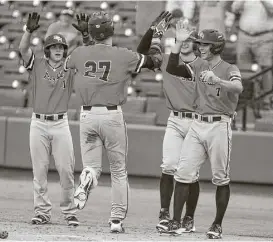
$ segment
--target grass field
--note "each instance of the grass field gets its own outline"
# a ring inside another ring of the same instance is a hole
[[[201,190],[199,202],[196,213],[195,222],[197,230],[195,233],[176,237],[165,235],[159,235],[156,231],[155,226],[158,221],[159,200],[158,179],[130,177],[130,203],[128,216],[124,224],[127,233],[121,234],[111,234],[107,223],[110,210],[110,181],[109,176],[102,176],[98,187],[91,194],[87,205],[84,210],[78,212],[78,217],[81,223],[79,227],[75,228],[69,228],[64,221],[59,208],[59,200],[60,188],[58,180],[58,175],[54,172],[49,173],[49,193],[53,205],[52,218],[52,224],[44,225],[31,225],[30,220],[33,215],[32,173],[29,171],[9,170],[1,168],[0,175],[0,185],[1,193],[0,197],[1,215],[0,229],[9,231],[9,237],[4,241],[125,241],[168,241],[207,240],[205,234],[215,215],[214,186],[208,183],[201,183]],[[273,186],[267,186],[248,185],[238,184],[232,184],[232,192],[230,202],[223,225],[223,240],[234,241],[253,240],[273,241]],[[76,174],[76,179],[78,179],[79,174]]]

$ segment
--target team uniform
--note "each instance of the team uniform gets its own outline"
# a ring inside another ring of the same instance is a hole
[[[56,167],[60,177],[61,191],[61,199],[60,206],[63,214],[68,221],[75,216],[77,209],[74,203],[74,171],[75,161],[73,145],[67,117],[68,104],[73,88],[73,71],[64,71],[62,62],[59,67],[53,68],[45,57],[37,58],[33,52],[28,62],[25,66],[29,73],[29,80],[31,87],[31,92],[33,103],[33,112],[30,127],[30,151],[33,169],[34,199],[34,208],[36,216],[32,219],[32,223],[37,224],[48,223],[51,218],[51,213],[52,205],[48,196],[47,179],[48,169],[50,161],[50,156],[53,155]],[[45,48],[57,43],[65,43],[64,37],[58,35],[52,35],[47,38]]]
[[[207,62],[203,61],[200,70],[194,70],[191,65],[179,65],[178,61],[178,55],[172,53],[169,62],[167,71],[175,72],[180,76],[191,76],[193,72],[196,79],[197,108],[195,116],[184,142],[177,170],[174,177],[177,182],[177,194],[182,191],[187,192],[188,187],[187,184],[192,184],[198,180],[199,172],[201,165],[208,159],[210,160],[212,173],[212,181],[217,187],[216,198],[217,212],[215,220],[207,233],[208,238],[217,239],[222,237],[222,231],[221,224],[229,199],[230,166],[231,140],[232,136],[231,132],[231,121],[234,115],[237,105],[239,97],[239,93],[225,90],[219,83],[214,83],[204,80],[202,76],[203,71],[212,71],[215,76],[219,79],[232,82],[235,81],[241,81],[241,76],[237,67],[226,62],[221,59],[213,68],[210,68]],[[204,30],[202,35],[200,35],[201,40],[196,40],[206,44],[213,44],[210,51],[214,55],[219,54],[223,50],[225,41],[222,35],[214,30]],[[181,227],[178,217],[179,213],[174,216],[174,220],[169,223],[168,231],[176,233]],[[183,206],[184,202],[176,200],[174,209],[177,211],[177,206]],[[220,195],[223,200],[219,203]]]
[[[85,205],[91,188],[96,187],[102,170],[102,149],[105,148],[110,165],[111,178],[112,184],[112,205],[109,223],[111,226],[111,232],[123,232],[122,222],[126,217],[128,206],[128,181],[126,164],[127,160],[127,133],[126,126],[121,107],[126,101],[127,97],[127,90],[132,72],[138,73],[144,66],[148,58],[155,61],[151,68],[158,68],[161,63],[161,47],[155,44],[153,48],[154,53],[153,57],[136,53],[124,48],[114,47],[110,45],[98,43],[94,45],[78,47],[67,59],[66,64],[66,68],[72,68],[77,70],[75,77],[75,87],[77,95],[81,98],[80,134],[83,171],[80,177],[80,184],[75,193],[75,202],[78,208],[82,209]],[[103,40],[113,35],[113,21],[103,12],[93,13],[92,19],[89,23],[91,36]]]

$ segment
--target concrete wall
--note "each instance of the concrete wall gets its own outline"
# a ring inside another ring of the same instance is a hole
[[[256,132],[233,132],[233,141],[231,159],[231,175],[232,181],[237,182],[262,183],[273,184],[273,133],[268,134]],[[131,175],[148,176],[159,177],[161,173],[160,164],[161,164],[162,146],[165,128],[163,127],[158,127],[138,125],[128,125],[128,136],[129,140],[128,157],[128,173]],[[28,168],[31,169],[31,162],[29,148],[29,129],[30,119],[14,117],[6,118],[0,117],[0,165],[8,167]],[[82,167],[81,159],[79,135],[79,123],[76,121],[70,121],[70,126],[74,144],[76,163],[75,171],[81,171]],[[200,175],[201,180],[211,180],[211,174],[209,162],[207,162],[202,168]],[[103,172],[109,173],[109,166],[107,158],[104,152],[102,164]],[[55,169],[53,158],[49,169]]]

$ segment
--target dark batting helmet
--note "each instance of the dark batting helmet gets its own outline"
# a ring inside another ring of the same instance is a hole
[[[112,20],[110,16],[106,12],[102,11],[98,12],[94,12],[89,19],[88,30],[92,38],[100,41],[106,39],[114,34],[114,25]]]
[[[46,57],[49,58],[50,54],[49,50],[50,46],[57,44],[62,44],[64,48],[64,52],[63,57],[66,58],[67,54],[68,46],[65,39],[62,35],[58,34],[54,34],[49,36],[48,36],[45,41],[44,46],[44,52]]]
[[[212,44],[212,46],[210,50],[212,54],[220,54],[223,50],[225,46],[225,39],[223,35],[223,34],[216,30],[210,29],[204,29],[206,30],[202,30],[198,35],[198,38],[196,39],[196,43]]]

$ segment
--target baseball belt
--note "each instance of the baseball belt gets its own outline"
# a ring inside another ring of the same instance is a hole
[[[222,117],[220,116],[203,116],[195,113],[187,112],[179,112],[173,111],[174,116],[182,118],[196,119],[201,121],[210,123],[213,122],[221,121],[222,119]]]
[[[118,110],[117,105],[111,106],[97,105],[93,105],[95,106],[83,106],[83,110],[86,111],[91,111],[92,107],[106,107],[108,111],[109,110]]]
[[[64,118],[64,114],[57,114],[51,115],[39,114],[35,114],[35,117],[38,119],[52,121],[56,121],[60,120]]]

